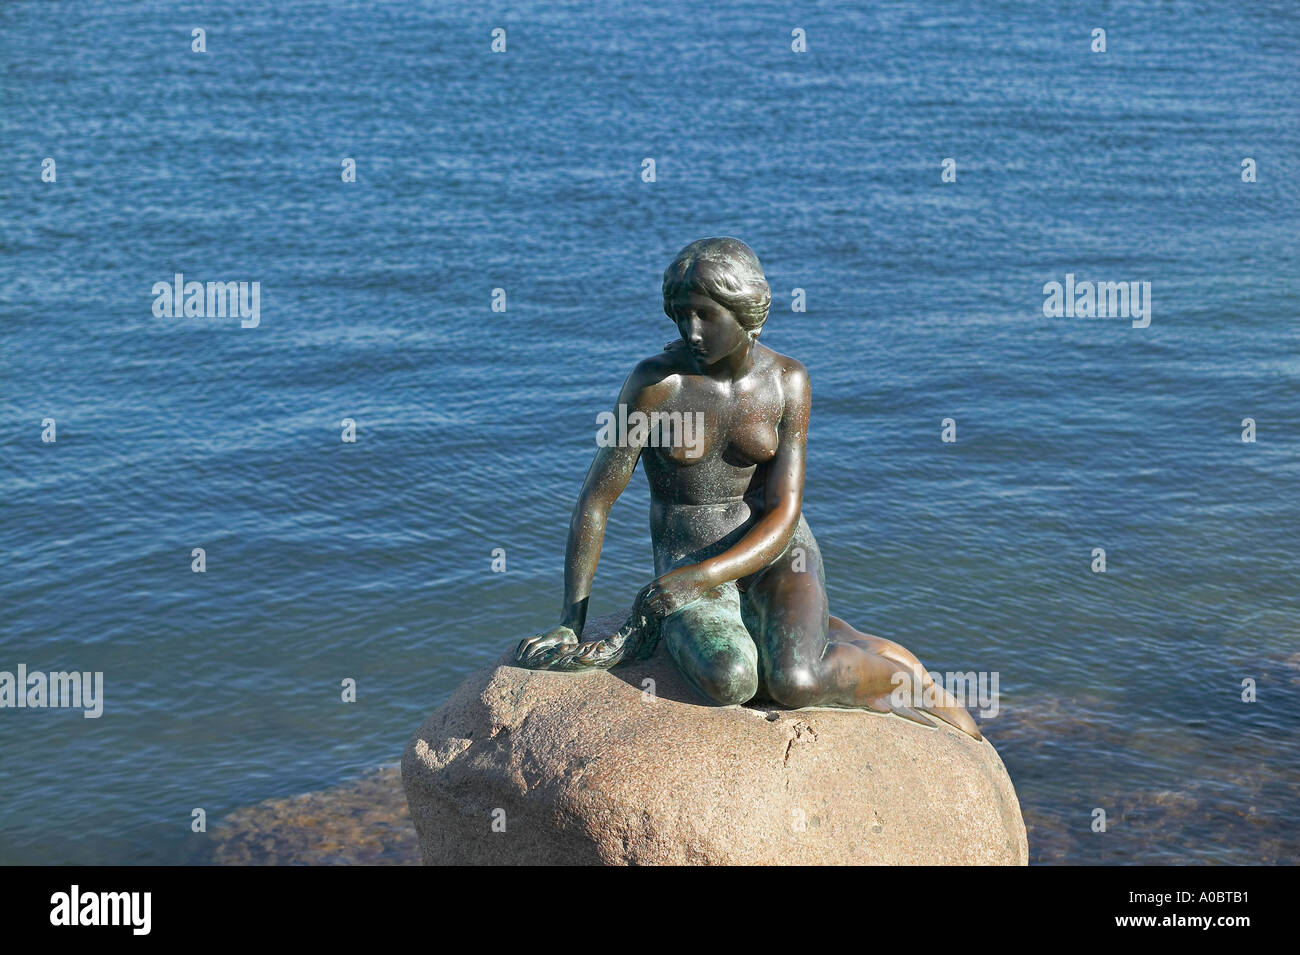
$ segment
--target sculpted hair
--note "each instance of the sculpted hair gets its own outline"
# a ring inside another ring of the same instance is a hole
[[[756,338],[768,316],[771,299],[770,289],[757,256],[747,244],[733,237],[714,237],[695,241],[683,248],[664,272],[662,288],[664,312],[669,318],[675,320],[671,306],[672,301],[682,295],[694,291],[707,296],[734,313],[740,325]]]

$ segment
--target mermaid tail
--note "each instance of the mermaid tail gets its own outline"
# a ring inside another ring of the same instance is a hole
[[[896,673],[904,676],[900,685],[870,699],[864,704],[872,711],[885,713],[892,712],[906,719],[932,728],[936,725],[931,717],[937,718],[978,740],[983,738],[978,726],[967,710],[942,686],[935,684],[928,672],[914,655],[897,643],[860,632],[839,618],[831,616],[829,629],[831,638],[857,646],[896,665]],[[912,689],[919,680],[919,690]]]

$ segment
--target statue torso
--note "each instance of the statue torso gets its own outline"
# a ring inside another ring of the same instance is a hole
[[[778,451],[778,428],[784,408],[780,356],[763,346],[755,347],[754,366],[740,381],[721,383],[695,371],[685,350],[670,346],[661,357],[665,373],[645,406],[673,416],[651,430],[650,442],[640,453],[652,495],[651,524],[657,574],[684,563],[695,562],[734,544],[762,513],[768,464]],[[674,412],[682,416],[680,430]]]

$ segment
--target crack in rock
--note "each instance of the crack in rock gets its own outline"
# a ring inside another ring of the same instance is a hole
[[[783,766],[787,766],[792,748],[796,742],[815,742],[818,737],[811,725],[799,720],[792,725],[793,733],[788,739],[783,758]],[[811,738],[806,740],[805,736]]]

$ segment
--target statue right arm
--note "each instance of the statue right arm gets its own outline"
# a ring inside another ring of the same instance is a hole
[[[591,586],[601,552],[607,517],[614,503],[625,488],[635,470],[642,446],[625,442],[623,446],[614,445],[598,447],[572,514],[566,548],[565,569],[565,594],[560,623],[580,636],[584,627]],[[617,405],[625,405],[628,414],[635,410],[649,410],[641,407],[645,394],[642,366],[638,366],[623,385],[614,412],[616,422],[620,417]]]

